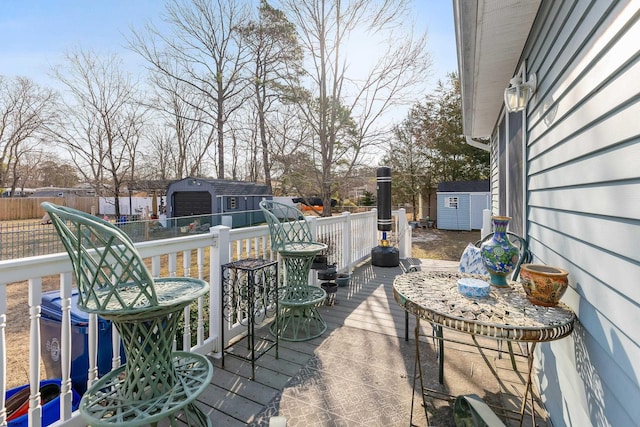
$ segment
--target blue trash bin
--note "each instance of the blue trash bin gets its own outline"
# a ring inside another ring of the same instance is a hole
[[[46,402],[42,403],[42,426],[44,427],[54,423],[60,419],[60,400],[59,396],[61,384],[61,379],[53,379],[49,380],[44,380],[40,382],[41,393],[44,387],[54,385],[56,388],[56,396],[50,395]],[[8,390],[5,395],[6,402],[13,396],[18,396],[19,392],[24,391],[19,400],[14,402],[20,405],[22,410],[22,405],[28,405],[28,397],[29,399],[28,389],[29,385],[27,384]],[[24,414],[13,418],[6,423],[8,427],[28,427],[28,412]],[[72,387],[72,410],[74,411],[78,409],[81,397]],[[41,399],[45,399],[44,394]],[[8,415],[9,419],[12,416]]]
[[[43,360],[46,373],[48,378],[58,378],[62,376],[60,361],[62,309],[60,291],[55,291],[43,293],[40,326],[41,330],[41,356]],[[88,340],[88,332],[89,314],[78,309],[77,304],[78,293],[75,289],[72,294],[71,311],[71,378],[73,388],[82,395],[86,390],[89,365]],[[98,354],[97,359],[98,375],[102,376],[110,371],[112,367],[112,355],[113,351],[112,338],[112,327],[111,322],[98,317]],[[121,345],[121,359],[124,364],[124,350]]]

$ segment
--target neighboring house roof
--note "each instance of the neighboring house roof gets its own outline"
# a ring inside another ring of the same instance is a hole
[[[137,181],[128,182],[127,185],[129,190],[134,191],[165,191],[170,183],[174,180],[135,180]]]
[[[437,192],[459,192],[463,193],[482,192],[490,192],[490,180],[479,180],[477,181],[457,181],[443,182],[438,184]]]
[[[209,182],[220,196],[221,194],[236,195],[267,195],[269,194],[267,185],[245,182],[226,180],[210,180]]]
[[[480,138],[490,136],[503,103],[502,95],[510,80],[516,73],[519,60],[541,2],[540,0],[454,0],[454,9],[456,40],[462,97],[463,119],[463,131],[466,136]]]
[[[203,184],[207,184],[213,188],[216,195],[271,195],[266,185],[249,182],[238,181],[218,179],[185,178],[179,181],[174,181],[174,183],[179,183],[185,181],[192,181]]]

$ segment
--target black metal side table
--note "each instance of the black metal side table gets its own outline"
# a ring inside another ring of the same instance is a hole
[[[274,317],[277,323],[278,301],[278,262],[253,258],[249,258],[222,265],[222,321],[227,320],[233,325],[247,326],[247,334],[235,344],[239,345],[242,340],[247,339],[247,352],[244,356],[231,347],[225,348],[222,354],[222,367],[224,367],[225,353],[251,362],[252,369],[251,380],[255,379],[255,361],[275,346],[275,357],[278,358],[278,339],[277,334],[273,340],[269,336],[259,337],[256,341],[255,330],[255,325],[270,317]],[[224,344],[224,328],[223,326],[221,339]],[[256,349],[257,344],[260,348]]]

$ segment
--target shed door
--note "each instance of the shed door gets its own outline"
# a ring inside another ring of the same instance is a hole
[[[212,202],[211,193],[202,191],[204,192],[175,192],[173,195],[173,216],[178,217],[196,215],[212,214]]]

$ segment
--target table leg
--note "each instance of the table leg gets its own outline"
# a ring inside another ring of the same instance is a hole
[[[444,349],[443,330],[442,326],[437,325],[435,328],[436,330],[436,336],[438,341],[439,357],[438,361],[439,369],[439,383],[444,384],[443,378],[444,376]]]
[[[409,314],[406,310],[405,313],[405,341],[408,341],[409,339],[409,330],[408,332],[409,326]]]
[[[513,371],[517,371],[517,365],[515,360],[515,356],[513,350],[513,346],[511,341],[507,341],[508,351],[509,349],[510,358],[512,366]]]
[[[530,392],[531,394],[531,409],[532,425],[536,426],[535,425],[535,415],[534,398],[532,390],[532,373],[534,353],[536,342],[533,342],[530,347],[527,344],[527,352],[528,366],[527,379],[523,396],[522,401],[520,413],[520,422],[519,426],[522,426],[526,407],[527,399]]]
[[[415,357],[418,373],[420,381],[420,393],[422,397],[424,411],[426,419],[427,425],[429,424],[428,417],[427,404],[426,400],[423,376],[422,365],[421,361],[419,345],[420,325],[420,319],[416,315],[416,324],[414,332],[414,336],[416,352]],[[413,426],[412,420],[413,414],[413,403],[410,421],[410,425]],[[415,371],[414,373],[414,392],[415,390]],[[413,394],[412,396],[412,404],[413,402]]]

